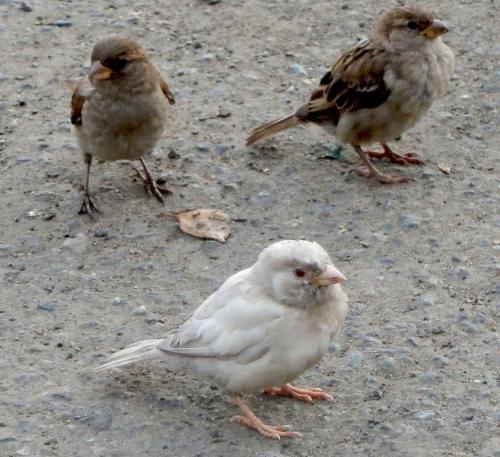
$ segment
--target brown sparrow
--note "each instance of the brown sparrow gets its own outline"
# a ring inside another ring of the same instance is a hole
[[[241,398],[241,393],[259,390],[270,396],[285,396],[308,402],[331,399],[329,395],[316,388],[299,388],[288,384],[320,360],[327,352],[332,337],[338,332],[348,311],[347,298],[341,287],[346,278],[333,264],[329,256],[319,244],[307,241],[284,240],[273,244],[262,251],[254,265],[233,275],[214,293],[204,301],[187,321],[165,338],[140,341],[112,355],[97,371],[124,366],[140,361],[151,360],[164,361],[169,369],[190,368],[214,381],[229,394],[243,414],[233,417],[232,421],[256,430],[264,436],[275,439],[300,436],[297,432],[289,431],[287,426],[273,426],[264,424]]]
[[[401,155],[391,150],[387,142],[396,138],[413,125],[426,113],[436,98],[445,95],[454,67],[454,53],[441,41],[441,35],[448,33],[448,26],[429,12],[418,7],[398,7],[388,12],[378,20],[372,37],[361,42],[341,57],[321,80],[319,86],[312,94],[308,103],[303,105],[293,114],[265,124],[253,130],[247,140],[247,145],[285,129],[301,124],[311,122],[324,128],[342,141],[352,145],[368,168],[359,174],[376,177],[381,183],[396,183],[407,182],[411,178],[404,176],[390,176],[382,173],[371,163],[370,157],[388,160],[403,165],[424,163],[413,154]],[[383,152],[364,151],[360,145],[378,141],[382,146]]]
[[[159,140],[164,130],[168,104],[173,104],[175,100],[168,86],[141,47],[131,39],[117,36],[112,36],[99,41],[94,47],[91,58],[91,68],[87,78],[82,79],[74,89],[71,100],[71,119],[87,168],[83,203],[79,213],[90,213],[97,210],[89,190],[89,175],[93,156],[101,160],[139,160],[145,173],[135,170],[147,188],[160,202],[164,202],[162,194],[170,191],[156,184],[142,156],[151,152]]]

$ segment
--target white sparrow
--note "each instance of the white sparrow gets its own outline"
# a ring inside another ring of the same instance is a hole
[[[89,190],[89,175],[93,156],[105,161],[124,160],[140,160],[145,174],[135,169],[146,187],[160,202],[164,202],[162,194],[170,192],[156,184],[144,161],[143,156],[151,152],[159,140],[164,130],[168,105],[176,102],[168,86],[141,47],[131,39],[117,36],[112,36],[99,41],[94,47],[91,58],[91,67],[88,77],[81,80],[74,89],[71,100],[71,119],[87,168],[83,203],[79,213],[97,211]]]
[[[210,378],[229,394],[242,411],[242,415],[233,417],[232,421],[254,429],[268,438],[293,437],[301,435],[283,426],[272,426],[264,424],[241,399],[241,394],[263,389],[269,395],[287,396],[310,402],[314,399],[330,399],[331,397],[319,389],[303,389],[292,386],[290,382],[319,361],[327,351],[332,337],[338,332],[348,310],[347,297],[340,285],[346,278],[335,268],[329,256],[318,243],[304,241],[284,240],[273,244],[262,251],[254,265],[230,277],[218,290],[205,300],[187,321],[166,338],[141,341],[112,355],[98,370],[124,366],[134,362],[151,359],[165,361],[168,367],[187,367]]]
[[[377,23],[372,37],[359,43],[339,59],[321,80],[319,86],[312,94],[308,103],[304,104],[293,114],[265,124],[253,130],[247,140],[248,145],[282,130],[309,122],[321,126],[341,140],[352,145],[368,168],[359,174],[376,177],[381,183],[397,183],[409,181],[409,176],[390,176],[382,173],[371,163],[370,157],[384,159],[403,165],[422,164],[420,160],[413,154],[401,155],[392,151],[387,142],[395,139],[412,126],[426,113],[436,98],[445,95],[454,67],[454,53],[440,39],[448,30],[448,26],[429,12],[418,7],[398,7],[381,16]],[[383,146],[383,152],[364,151],[360,145],[377,141]]]

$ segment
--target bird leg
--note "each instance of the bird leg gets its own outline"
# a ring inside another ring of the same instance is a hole
[[[265,437],[278,440],[282,437],[291,438],[303,436],[297,432],[290,431],[290,426],[286,425],[273,426],[264,424],[252,411],[248,405],[244,402],[239,395],[233,395],[231,398],[240,409],[243,415],[237,415],[231,418],[231,422],[235,422],[241,425],[251,428],[255,430]]]
[[[395,152],[385,143],[380,143],[384,150],[383,152],[371,151],[366,151],[366,154],[371,158],[382,159],[387,160],[391,162],[396,163],[402,166],[415,165],[423,165],[425,162],[422,160],[415,154],[410,153],[402,155]]]
[[[90,171],[92,160],[92,156],[89,154],[84,154],[84,162],[87,164],[86,177],[84,188],[84,196],[83,200],[82,205],[78,213],[79,214],[89,214],[92,218],[92,212],[100,213],[98,209],[94,203],[89,191],[89,181]]]
[[[269,387],[264,389],[263,393],[267,395],[273,396],[277,396],[290,397],[298,400],[307,402],[312,403],[313,399],[320,400],[333,400],[332,396],[324,392],[318,388],[299,388],[295,387],[290,384],[285,384],[284,386],[278,387]]]
[[[403,183],[408,182],[413,180],[411,177],[398,175],[387,175],[379,171],[371,162],[366,152],[362,150],[360,146],[353,146],[356,151],[363,161],[367,167],[367,170],[358,170],[357,173],[361,176],[370,177],[374,177],[380,182],[384,184],[392,184]]]
[[[145,186],[146,191],[151,193],[162,203],[164,203],[164,199],[162,194],[171,194],[170,190],[164,187],[157,184],[156,183],[151,174],[143,158],[139,158],[140,161],[143,167],[144,174],[132,164],[132,166],[136,172],[138,176],[143,182]]]

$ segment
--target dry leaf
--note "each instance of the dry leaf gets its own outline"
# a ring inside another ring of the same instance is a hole
[[[438,167],[444,174],[448,174],[447,175],[451,173],[451,166],[443,164],[438,163]]]
[[[213,239],[222,243],[226,241],[230,235],[231,231],[229,226],[230,218],[226,213],[216,209],[194,209],[171,214],[179,223],[180,229],[184,232],[196,237],[207,239]]]

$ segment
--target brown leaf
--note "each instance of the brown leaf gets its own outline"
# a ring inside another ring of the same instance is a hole
[[[229,226],[230,218],[226,213],[216,209],[195,209],[170,214],[179,222],[180,229],[184,232],[196,237],[207,239],[213,239],[222,243],[226,241],[230,235],[231,231]]]

